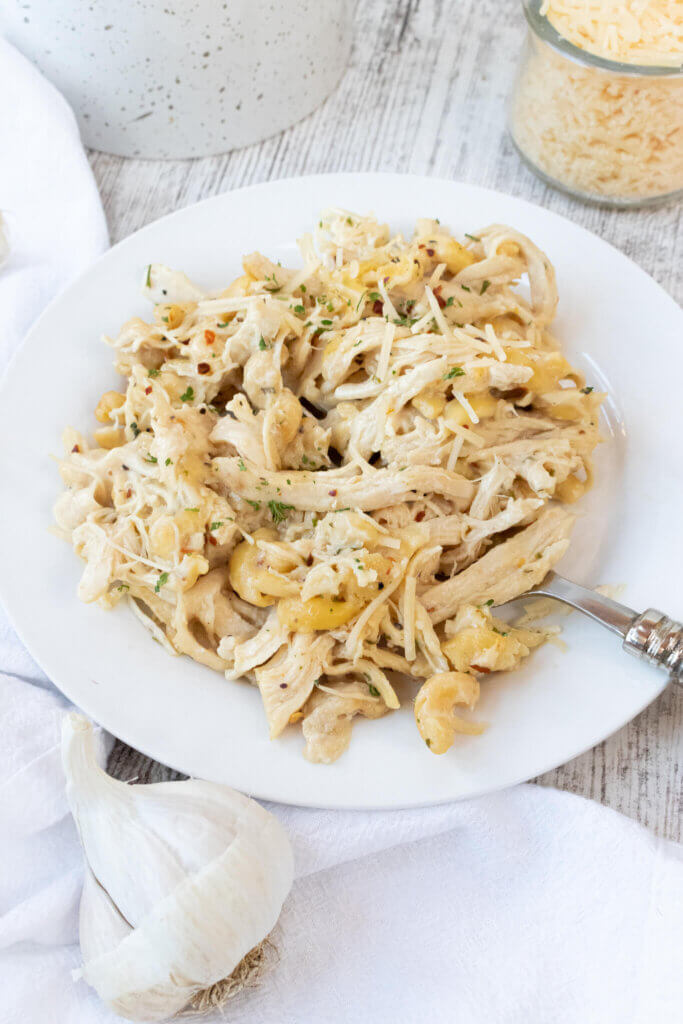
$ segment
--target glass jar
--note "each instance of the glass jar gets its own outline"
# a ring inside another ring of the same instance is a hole
[[[509,131],[522,158],[543,180],[577,197],[615,206],[649,205],[683,195],[683,67],[622,63],[602,58],[572,44],[560,34],[540,12],[542,0],[522,0],[529,29],[511,99],[509,114]]]

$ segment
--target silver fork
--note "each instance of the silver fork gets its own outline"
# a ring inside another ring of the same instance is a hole
[[[683,684],[683,625],[655,609],[651,608],[640,614],[625,606],[592,590],[579,585],[551,571],[540,584],[520,597],[538,596],[551,597],[580,611],[621,637],[623,650],[668,672],[672,680]]]

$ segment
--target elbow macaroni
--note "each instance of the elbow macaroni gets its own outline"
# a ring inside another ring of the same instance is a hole
[[[419,733],[433,754],[443,754],[452,746],[457,732],[476,733],[481,732],[483,727],[475,723],[470,723],[454,715],[453,710],[455,706],[463,706],[472,709],[478,700],[479,692],[479,684],[473,675],[462,672],[448,672],[432,676],[421,686],[415,701],[414,713]]]

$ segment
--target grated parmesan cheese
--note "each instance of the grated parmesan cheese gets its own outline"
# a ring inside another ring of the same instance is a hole
[[[582,49],[613,61],[640,64],[680,64],[683,53],[683,16],[680,0],[544,0],[539,11],[565,39]]]
[[[545,0],[541,10],[559,33],[575,45],[586,50],[586,63],[578,63],[540,39],[532,32],[516,87],[511,110],[511,131],[518,148],[531,163],[557,183],[589,197],[633,201],[670,195],[683,188],[683,75],[672,68],[671,74],[621,73],[591,66],[589,53],[632,64],[670,64],[683,60],[683,18],[680,5],[662,0],[603,0]]]

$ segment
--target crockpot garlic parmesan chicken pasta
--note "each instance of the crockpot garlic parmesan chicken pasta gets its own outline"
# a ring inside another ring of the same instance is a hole
[[[56,505],[57,523],[86,564],[78,595],[108,608],[124,598],[163,647],[259,688],[271,737],[278,737],[290,723],[301,723],[308,759],[330,763],[348,747],[354,717],[378,718],[399,707],[397,680],[412,676],[417,729],[434,754],[448,750],[458,732],[477,733],[483,727],[466,717],[477,701],[481,676],[517,667],[547,634],[508,625],[490,610],[536,585],[566,550],[573,519],[566,507],[588,488],[601,398],[563,358],[549,332],[557,300],[553,267],[528,237],[495,224],[458,241],[436,220],[420,220],[410,241],[373,219],[333,209],[300,241],[303,269],[287,269],[256,252],[243,259],[243,274],[219,294],[209,294],[161,264],[147,267],[144,291],[154,304],[152,320],[131,319],[111,343],[127,387],[105,393],[97,404],[94,442],[67,430],[62,473],[67,489]],[[529,288],[515,289],[525,275]]]

